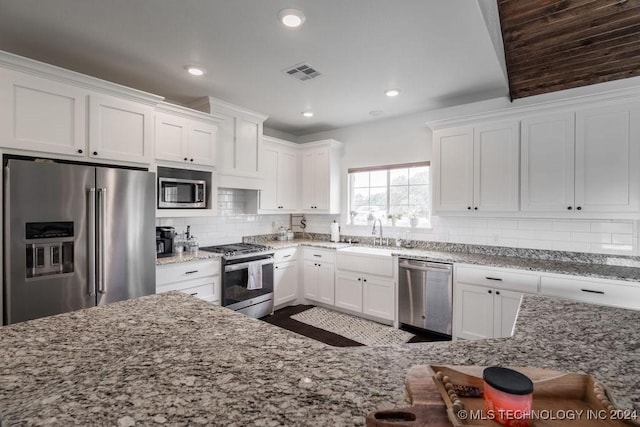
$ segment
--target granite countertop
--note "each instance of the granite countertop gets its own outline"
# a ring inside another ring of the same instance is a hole
[[[574,262],[567,260],[541,259],[513,256],[486,255],[475,253],[452,252],[428,250],[416,248],[412,249],[393,246],[377,246],[390,250],[392,255],[413,258],[427,259],[442,262],[471,264],[485,266],[526,270],[559,274],[566,274],[587,277],[627,281],[634,285],[640,285],[640,268],[622,265],[611,265],[602,263]],[[308,246],[337,249],[353,246],[352,244],[342,242],[338,243],[319,240],[298,239],[286,241],[267,241],[263,243],[275,249],[297,246]]]
[[[299,425],[322,426],[363,425],[369,411],[406,405],[403,381],[410,367],[417,364],[437,364],[529,366],[592,374],[608,388],[620,408],[640,411],[640,356],[640,312],[535,296],[524,297],[514,338],[448,343],[423,343],[375,347],[335,348],[183,294],[171,292],[2,327],[0,337],[0,425],[210,425],[243,426]]]
[[[156,259],[156,265],[164,265],[181,263],[186,262],[203,260],[210,259],[217,259],[221,258],[222,254],[214,253],[200,250],[195,253],[185,253],[168,257],[162,257]]]

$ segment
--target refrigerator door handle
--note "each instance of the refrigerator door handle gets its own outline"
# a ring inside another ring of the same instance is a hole
[[[88,264],[89,272],[88,276],[89,294],[92,298],[96,296],[96,188],[89,188],[88,219]]]
[[[98,227],[98,251],[99,251],[97,259],[98,269],[97,268],[98,276],[98,291],[102,294],[106,294],[107,288],[105,281],[105,261],[106,239],[106,194],[107,188],[98,188],[98,210],[99,214]]]

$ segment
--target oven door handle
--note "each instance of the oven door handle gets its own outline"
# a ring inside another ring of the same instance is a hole
[[[243,263],[227,265],[224,268],[224,273],[229,272],[241,270],[246,269],[250,266],[249,265],[255,264],[264,265],[273,264],[274,260],[271,258],[268,259],[251,261]]]

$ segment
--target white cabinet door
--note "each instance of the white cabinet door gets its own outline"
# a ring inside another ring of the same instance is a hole
[[[573,211],[574,205],[574,113],[559,113],[551,115],[534,117],[522,120],[521,125],[522,152],[521,159],[521,210],[526,211],[543,211],[552,212]]]
[[[433,199],[435,211],[456,211],[471,210],[473,203],[473,169],[474,165],[473,154],[473,128],[469,127],[436,130],[433,134],[433,152],[434,156],[433,173],[434,180]]]
[[[278,177],[278,160],[279,154],[277,149],[265,146],[263,150],[262,157],[261,167],[263,171],[263,175],[264,179],[263,184],[263,188],[260,192],[260,209],[265,210],[275,210],[279,209],[278,198],[278,186],[279,182]]]
[[[325,149],[320,149],[314,152],[314,158],[313,162],[314,166],[314,210],[329,210],[330,184],[330,167],[329,148]]]
[[[460,283],[455,284],[455,299],[456,301],[454,310],[455,324],[455,337],[472,340],[481,339],[492,338],[494,334],[494,295],[492,290],[484,287],[477,286]]]
[[[500,338],[512,336],[523,293],[503,290],[494,290],[494,325],[493,338]]]
[[[303,264],[303,271],[304,293],[305,298],[318,301],[320,299],[319,292],[318,267],[316,262],[308,260],[305,260]]]
[[[155,118],[155,158],[157,159],[185,163],[188,159],[188,121],[183,118],[161,113],[156,113]]]
[[[478,125],[474,129],[474,186],[473,209],[480,211],[496,211],[500,212],[517,211],[519,202],[519,122],[514,122]]]
[[[280,151],[278,158],[278,176],[277,183],[278,205],[287,210],[295,210],[297,207],[298,182],[297,173],[297,153],[286,151]]]
[[[362,310],[364,314],[388,320],[394,320],[394,309],[395,305],[394,294],[394,281],[388,280],[368,276],[363,278],[363,305]]]
[[[334,264],[324,262],[318,264],[317,268],[318,272],[318,285],[319,301],[330,305],[334,305],[335,297],[334,299],[335,292],[334,288],[335,282],[335,268]]]
[[[76,87],[24,74],[1,70],[0,75],[0,132],[0,146],[59,154],[86,156],[86,102],[87,92]]]
[[[236,151],[234,172],[249,175],[258,175],[258,155],[261,144],[261,138],[262,130],[261,123],[244,118],[236,118],[236,132],[235,151]]]
[[[363,308],[363,284],[361,276],[352,274],[340,272],[336,273],[335,292],[335,306],[360,313]]]
[[[640,104],[626,104],[585,110],[576,112],[576,140],[575,201],[576,209],[588,212],[636,212],[640,207]]]
[[[274,305],[277,306],[295,300],[297,297],[298,271],[296,261],[276,263],[274,269]]]
[[[218,143],[219,173],[233,173],[235,169],[236,145],[235,146],[236,124],[236,118],[230,115],[224,115],[222,121],[219,125]]]
[[[211,124],[195,121],[190,121],[188,128],[188,153],[189,163],[210,166],[215,166],[217,162],[217,127]]]
[[[147,105],[109,96],[91,94],[90,98],[89,119],[89,155],[94,158],[143,163],[151,163],[153,160],[152,145],[153,122],[154,112],[153,108]]]
[[[315,156],[313,151],[307,151],[302,154],[302,209],[307,210],[313,210],[315,203],[315,179],[314,164]]]

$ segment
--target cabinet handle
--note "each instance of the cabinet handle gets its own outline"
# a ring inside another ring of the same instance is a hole
[[[98,152],[97,151],[93,151],[92,155],[93,154],[95,156],[99,155],[98,154]]]
[[[290,255],[284,255],[283,258],[288,258],[292,256],[293,255],[288,254]]]
[[[199,295],[198,294],[198,292],[193,292],[195,293],[190,293],[190,295],[195,296]]]
[[[567,209],[567,210],[571,210],[574,208],[572,206],[568,206]]]
[[[582,207],[579,206],[575,209],[578,210],[582,210]]]
[[[314,257],[322,257],[322,255],[318,254],[313,254]]]
[[[83,151],[82,149],[78,149],[77,151],[80,155],[81,153],[82,155]]]
[[[604,295],[604,291],[600,291],[587,289],[581,289],[582,292],[592,293],[595,294],[599,294]]]
[[[502,281],[502,278],[486,277],[484,277],[488,280],[498,281]]]
[[[490,294],[493,292],[490,290],[488,290],[488,293]]]
[[[184,273],[188,275],[189,274],[191,274],[196,273],[200,270],[195,270],[191,271],[188,271]]]

